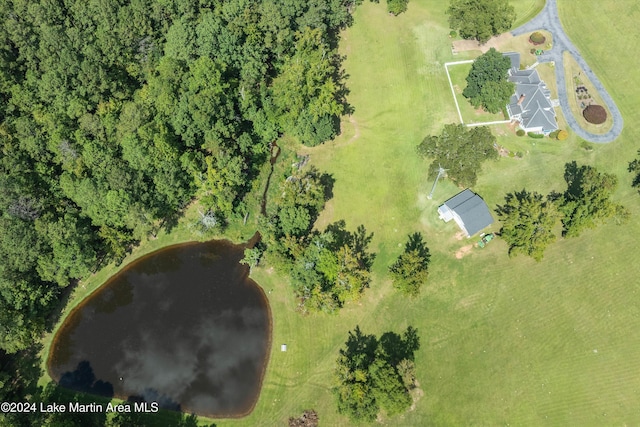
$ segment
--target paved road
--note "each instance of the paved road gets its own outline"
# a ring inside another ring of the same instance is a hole
[[[515,36],[541,29],[548,31],[553,35],[553,48],[538,57],[538,62],[555,62],[555,71],[557,82],[559,100],[564,115],[569,125],[576,134],[585,140],[596,143],[607,143],[616,139],[621,133],[623,126],[623,119],[615,103],[602,84],[565,33],[559,18],[557,6],[557,0],[547,0],[544,9],[529,22],[513,30],[511,34]],[[596,88],[612,115],[613,125],[610,131],[605,134],[593,134],[582,129],[576,120],[569,106],[569,100],[566,88],[565,74],[563,56],[564,51],[569,52],[581,67],[584,73]]]

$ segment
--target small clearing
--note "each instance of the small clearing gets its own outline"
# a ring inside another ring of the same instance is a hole
[[[498,50],[500,46],[509,40],[514,37],[508,32],[502,34],[498,36],[493,37],[484,44],[480,44],[477,40],[459,40],[453,41],[452,46],[452,52],[455,54],[460,52],[471,51],[480,51],[485,54],[492,47]]]
[[[461,248],[455,253],[456,259],[461,259],[465,256],[470,253],[473,248],[473,245],[467,245]]]

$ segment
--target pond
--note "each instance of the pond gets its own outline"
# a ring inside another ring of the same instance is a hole
[[[156,402],[162,407],[212,417],[243,416],[250,412],[257,401],[271,345],[271,315],[267,300],[261,288],[248,277],[248,267],[239,263],[246,245],[235,245],[225,240],[172,246],[149,255],[129,265],[75,309],[60,328],[53,342],[48,363],[49,374],[63,387],[108,397],[113,396],[126,400]]]

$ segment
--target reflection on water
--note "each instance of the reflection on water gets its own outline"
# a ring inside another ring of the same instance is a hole
[[[244,414],[252,408],[258,396],[270,343],[270,312],[262,291],[247,276],[247,268],[237,262],[242,258],[244,246],[221,242],[208,242],[171,247],[142,259],[124,270],[69,316],[56,338],[49,362],[50,373],[62,386],[104,395],[109,392],[118,397],[156,401],[163,407],[212,416],[230,416]]]

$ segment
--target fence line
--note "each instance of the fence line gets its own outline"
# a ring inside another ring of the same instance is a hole
[[[478,123],[474,123],[466,124],[467,127],[472,127],[489,125],[498,124],[504,124],[509,123],[512,121],[510,120],[504,120],[502,121],[497,121]]]
[[[464,61],[450,62],[444,64],[451,91],[459,117],[461,125],[462,124],[464,124],[461,113],[458,103],[456,95],[452,82],[448,69],[449,64],[450,65],[455,65],[468,63],[472,63],[474,61],[472,60],[468,60]]]

